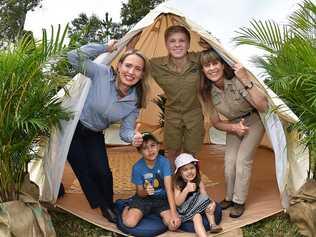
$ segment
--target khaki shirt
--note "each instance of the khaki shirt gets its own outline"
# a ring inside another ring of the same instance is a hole
[[[251,100],[250,96],[248,92],[239,80],[235,77],[230,80],[224,79],[224,91],[213,85],[211,91],[212,102],[217,112],[225,116],[228,120],[233,120],[246,114],[254,109],[252,105],[247,101]]]
[[[158,84],[163,90],[165,94],[167,99],[166,106],[166,112],[174,112],[182,114],[189,112],[196,109],[201,110],[201,106],[199,101],[197,95],[198,88],[197,88],[200,77],[200,69],[198,59],[198,54],[194,53],[188,53],[189,61],[182,73],[176,72],[175,65],[173,64],[168,56],[164,57],[156,58],[150,60],[151,66],[151,72],[153,77]]]

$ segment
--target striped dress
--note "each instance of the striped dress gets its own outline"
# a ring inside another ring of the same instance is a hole
[[[178,214],[180,215],[181,221],[183,223],[187,221],[192,220],[194,215],[198,213],[203,213],[207,207],[211,202],[210,197],[209,199],[208,195],[202,194],[200,192],[196,191],[197,192],[190,193],[187,198],[182,204],[181,206],[177,207]]]

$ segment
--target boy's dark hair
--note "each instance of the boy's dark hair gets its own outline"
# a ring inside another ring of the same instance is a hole
[[[165,30],[165,31],[164,35],[165,39],[166,42],[168,38],[169,38],[171,34],[176,33],[184,33],[186,36],[189,42],[190,42],[191,38],[189,30],[183,26],[179,25],[174,25],[169,27]]]
[[[152,133],[148,132],[144,132],[142,133],[143,143],[141,144],[146,143],[149,141],[152,141],[158,144],[159,144],[159,141],[158,140]],[[142,145],[141,145],[137,147],[137,150],[140,151],[142,147]]]
[[[181,168],[182,168],[181,166],[175,174],[173,180],[174,178],[174,183],[175,187],[176,187],[181,191],[185,188],[187,183],[184,181],[181,175]],[[193,183],[195,183],[197,188],[196,191],[199,191],[199,185],[201,181],[201,177],[198,164],[197,162],[191,162],[196,168],[196,176],[194,180],[193,179]]]

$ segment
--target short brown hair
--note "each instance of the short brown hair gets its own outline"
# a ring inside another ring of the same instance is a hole
[[[185,34],[189,42],[190,42],[191,38],[189,30],[183,26],[179,25],[175,25],[168,27],[165,32],[164,34],[165,40],[166,42],[167,40],[172,34],[177,33],[181,33]]]

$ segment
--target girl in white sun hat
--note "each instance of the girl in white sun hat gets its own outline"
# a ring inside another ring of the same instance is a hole
[[[175,175],[174,179],[175,197],[175,202],[177,206],[177,210],[180,216],[182,222],[185,222],[191,220],[193,221],[196,234],[200,237],[206,237],[207,235],[206,231],[204,227],[201,214],[205,213],[209,221],[210,225],[210,233],[218,233],[222,231],[222,227],[221,227],[215,223],[214,210],[215,212],[216,203],[210,199],[207,193],[204,185],[201,178],[198,166],[198,160],[194,158],[191,154],[186,153],[182,153],[176,158],[175,163]]]

